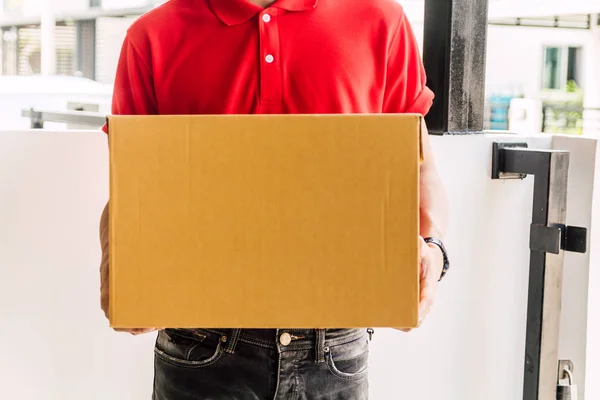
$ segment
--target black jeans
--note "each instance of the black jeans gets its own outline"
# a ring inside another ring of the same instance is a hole
[[[155,349],[155,361],[154,400],[280,400],[368,400],[367,368],[368,364],[369,336],[366,329],[296,330],[244,330],[168,329],[159,332]]]

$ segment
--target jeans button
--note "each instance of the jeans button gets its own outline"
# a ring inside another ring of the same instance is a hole
[[[286,346],[287,346],[291,343],[292,339],[291,335],[290,334],[286,332],[286,333],[281,334],[279,340],[281,345]]]

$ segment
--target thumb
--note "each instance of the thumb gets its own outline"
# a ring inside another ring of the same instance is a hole
[[[419,236],[419,260],[422,260],[428,249],[428,246],[422,236]]]

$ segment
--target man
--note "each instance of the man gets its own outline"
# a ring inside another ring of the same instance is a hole
[[[123,46],[116,79],[113,106],[113,114],[156,114],[415,113],[426,115],[434,95],[425,85],[426,77],[413,33],[400,5],[392,0],[172,0],[139,19],[129,30]],[[301,330],[168,329],[159,331],[155,349],[154,400],[210,399],[366,399],[368,395],[367,368],[368,346],[372,331],[359,329]],[[427,314],[433,302],[438,282],[447,265],[441,239],[444,234],[447,217],[445,194],[433,160],[427,133],[423,136],[424,158],[421,168],[421,290],[420,319]],[[101,271],[103,310],[108,311],[108,246],[107,213],[105,209],[101,225],[103,256]],[[147,331],[133,329],[128,332],[135,334]]]

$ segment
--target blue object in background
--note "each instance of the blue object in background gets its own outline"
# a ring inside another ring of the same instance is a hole
[[[488,98],[488,102],[490,109],[490,130],[508,130],[509,126],[509,113],[510,103],[514,96],[498,95],[493,95]]]

